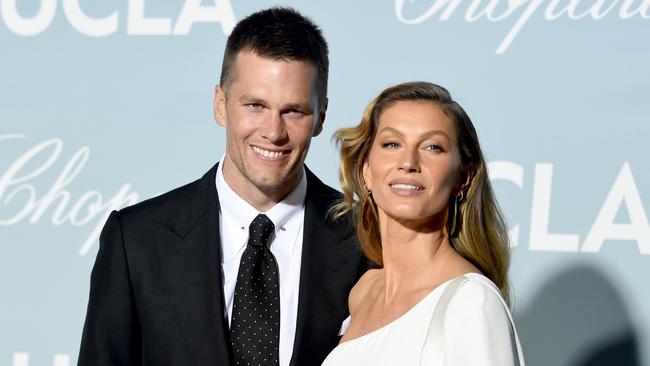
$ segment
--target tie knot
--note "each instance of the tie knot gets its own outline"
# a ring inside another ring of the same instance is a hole
[[[248,245],[259,246],[263,246],[268,247],[271,235],[274,231],[274,224],[267,216],[263,214],[259,214],[251,223],[249,229],[249,238]]]

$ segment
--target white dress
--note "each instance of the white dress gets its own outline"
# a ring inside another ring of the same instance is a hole
[[[392,322],[366,335],[339,344],[324,361],[323,366],[382,365],[499,366],[524,366],[523,354],[511,314],[497,287],[482,274],[468,273],[448,281],[438,286],[405,314]]]

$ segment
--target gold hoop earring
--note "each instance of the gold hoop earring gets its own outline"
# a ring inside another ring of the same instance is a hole
[[[461,221],[459,216],[460,214],[459,208],[459,204],[464,200],[464,191],[461,191],[457,197],[456,195],[454,199],[453,210],[453,216],[451,220],[450,219],[451,224],[448,231],[450,237],[455,237],[458,233],[458,225]]]
[[[370,190],[363,200],[361,209],[362,215],[362,226],[366,229],[370,229],[371,217],[374,217],[374,202],[372,197],[372,193]]]

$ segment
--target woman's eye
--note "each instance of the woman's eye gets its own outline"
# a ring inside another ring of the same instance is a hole
[[[399,147],[399,144],[395,142],[387,142],[382,144],[382,147],[390,149],[393,149]]]
[[[426,145],[426,149],[432,151],[442,151],[442,148],[438,145],[432,144],[427,146]]]

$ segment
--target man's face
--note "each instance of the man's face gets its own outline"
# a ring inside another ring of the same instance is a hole
[[[319,105],[317,94],[317,70],[312,63],[301,61],[273,60],[259,56],[250,51],[240,51],[231,70],[230,80],[225,90],[217,86],[214,105],[217,123],[226,128],[226,155],[223,169],[224,177],[233,190],[255,206],[264,197],[277,201],[283,198],[295,187],[302,177],[302,166],[307,154],[311,139],[320,133],[325,115],[325,105]]]

